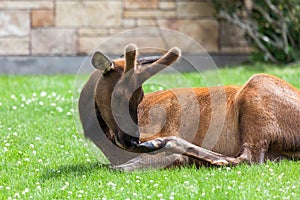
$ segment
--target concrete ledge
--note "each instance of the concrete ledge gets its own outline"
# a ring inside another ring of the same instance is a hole
[[[19,75],[57,74],[76,74],[80,66],[85,60],[86,56],[0,56],[0,74]],[[215,63],[218,67],[222,67],[228,65],[237,65],[249,59],[249,55],[236,55],[212,54],[211,57]],[[210,58],[206,56],[196,55],[183,55],[187,60],[191,60],[195,63],[203,63],[203,58],[209,60]],[[184,71],[188,72],[193,70],[187,63],[183,61],[175,65],[175,69],[182,72]],[[206,66],[202,66],[198,69],[204,70],[207,69]],[[113,58],[119,56],[110,56]],[[213,63],[210,60],[209,63]]]
[[[10,56],[2,56],[0,59],[0,74],[12,74],[21,75],[30,74],[34,75],[41,74],[75,74],[77,71],[80,65],[83,61],[85,57],[74,57],[48,56]]]

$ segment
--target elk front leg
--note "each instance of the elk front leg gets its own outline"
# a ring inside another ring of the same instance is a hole
[[[158,169],[175,166],[182,166],[188,163],[188,158],[185,156],[178,154],[167,154],[167,153],[163,151],[164,152],[160,152],[154,155],[145,153],[138,156],[121,165],[113,166],[112,169],[124,171],[128,171],[128,172],[137,170],[154,169]]]
[[[222,166],[231,166],[236,165],[243,161],[243,159],[231,157],[226,156],[206,149],[195,145],[181,138],[174,136],[170,136],[172,137],[159,138],[139,144],[138,148],[142,151],[144,152],[148,152],[153,151],[150,153],[154,154],[158,152],[164,151],[168,155],[176,154],[188,156],[198,160],[201,161],[207,162],[213,165]],[[161,150],[159,151],[155,151],[159,149]]]

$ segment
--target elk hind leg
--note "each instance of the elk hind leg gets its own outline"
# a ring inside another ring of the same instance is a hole
[[[266,140],[262,140],[254,144],[246,143],[246,142],[242,145],[241,152],[237,158],[238,161],[241,162],[253,163],[253,162],[261,164],[265,162],[266,156],[266,152],[268,151],[269,145],[267,141]]]

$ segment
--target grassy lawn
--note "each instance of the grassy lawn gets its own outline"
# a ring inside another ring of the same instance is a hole
[[[243,165],[231,168],[204,168],[196,169],[192,167],[188,167],[177,169],[157,170],[128,173],[113,171],[101,165],[104,161],[99,160],[86,145],[82,136],[78,134],[73,114],[73,93],[75,76],[0,76],[1,89],[0,94],[0,155],[1,159],[0,172],[0,199],[200,199],[300,199],[300,162],[284,161],[277,163],[267,163],[263,165]],[[243,66],[232,68],[219,69],[220,76],[224,84],[243,84],[253,74],[262,72],[273,74],[286,80],[300,89],[300,65],[291,67],[263,66],[258,64],[253,66]],[[205,72],[201,75],[194,73],[184,74],[184,79],[192,86],[207,85],[200,77],[213,78],[217,73]],[[153,81],[158,80],[162,83],[170,83],[171,87],[179,87],[183,85],[173,74],[156,76]],[[147,92],[163,88],[165,86],[148,84],[145,88]]]

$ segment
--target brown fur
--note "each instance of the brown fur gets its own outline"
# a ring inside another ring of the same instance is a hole
[[[244,87],[230,86],[225,86],[226,98],[226,119],[221,134],[217,143],[212,150],[213,151],[230,156],[237,156],[240,152],[242,144],[246,143],[251,146],[253,152],[258,153],[259,149],[270,150],[269,154],[275,153],[282,155],[288,155],[283,152],[295,152],[300,151],[300,95],[299,91],[284,81],[273,76],[265,74],[257,74],[250,78]],[[157,132],[153,133],[153,126],[148,130],[141,129],[141,141],[143,142],[154,139],[158,137],[177,136],[184,138],[187,133],[179,133],[179,121],[181,109],[175,95],[182,95],[190,89],[176,89],[174,90],[164,91],[147,94],[139,106],[139,125],[142,127],[149,123],[149,109],[155,105],[163,105],[167,115],[166,121],[159,127]],[[196,136],[191,142],[197,146],[201,146],[211,120],[210,97],[210,93],[215,93],[222,92],[224,88],[215,86],[209,94],[208,88],[194,88],[193,90],[197,96],[200,107],[200,122],[198,127],[193,127],[198,129]],[[255,157],[249,159],[256,161],[258,160],[257,156],[252,155]],[[219,121],[215,117],[213,121]]]
[[[299,160],[300,144],[300,92],[288,83],[271,75],[263,74],[258,74],[251,77],[243,87],[233,86],[221,86],[209,88],[177,89],[156,92],[145,95],[142,102],[138,101],[133,103],[137,108],[139,130],[140,148],[136,151],[147,152],[149,147],[159,149],[163,148],[168,154],[164,155],[166,159],[173,159],[172,154],[183,154],[176,156],[176,165],[191,163],[201,164],[206,163],[217,165],[234,165],[243,161],[260,163],[268,159],[274,160],[280,157],[287,157]],[[97,69],[88,81],[87,85],[97,79],[95,87],[95,99],[100,117],[100,124],[105,121],[104,125],[107,136],[114,142],[113,136],[115,132],[109,127],[115,127],[114,120],[110,112],[110,97],[103,101],[103,96],[110,96],[114,86],[121,77],[125,66],[125,60],[114,60],[115,69],[106,76],[100,76]],[[155,167],[162,163],[162,153],[157,153],[157,157],[144,155],[115,168],[129,170],[147,167],[145,159],[152,160]],[[219,134],[211,149],[206,142],[210,139],[206,137],[208,133]],[[197,105],[191,104],[192,96],[196,97]],[[216,101],[212,109],[212,97]],[[226,104],[221,104],[223,96]],[[182,116],[190,118],[182,121]],[[145,76],[151,77],[148,71]],[[209,151],[201,147],[208,147]],[[184,116],[186,112],[190,114]],[[142,151],[142,147],[147,149]]]

